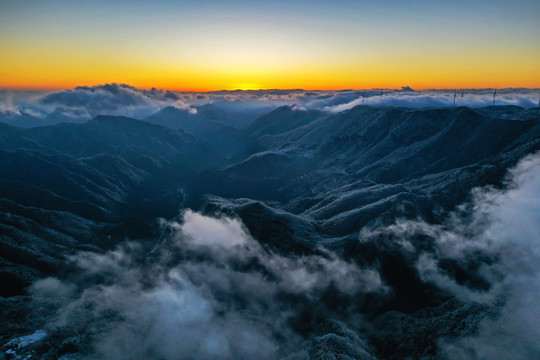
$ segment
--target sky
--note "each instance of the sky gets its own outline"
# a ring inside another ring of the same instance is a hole
[[[416,89],[445,88],[540,87],[540,1],[494,1],[459,0],[443,2],[422,0],[402,1],[317,1],[127,1],[0,1],[0,89],[63,89],[83,85],[123,83],[142,88],[157,88],[188,91],[207,91],[225,89],[337,89],[398,88],[406,85]]]

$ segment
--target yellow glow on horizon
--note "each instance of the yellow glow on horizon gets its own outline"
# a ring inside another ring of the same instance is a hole
[[[209,67],[191,63],[176,64],[145,61],[139,62],[127,59],[105,59],[94,56],[81,56],[57,52],[21,51],[17,55],[6,58],[0,58],[0,88],[9,89],[49,89],[72,88],[76,86],[109,83],[124,83],[143,88],[155,87],[174,90],[195,91],[229,90],[236,89],[280,89],[302,88],[307,90],[381,88],[399,88],[405,85],[420,89],[433,88],[456,88],[527,87],[535,88],[540,87],[540,70],[537,64],[526,58],[517,61],[509,67],[505,59],[479,66],[474,62],[468,65],[459,65],[459,59],[403,59],[396,63],[391,60],[376,60],[361,62],[319,63],[315,60],[305,64],[292,64],[288,67],[269,69],[264,67],[247,69],[239,67]]]
[[[453,6],[428,1],[383,3],[350,1],[328,3],[303,1],[297,4],[285,0],[281,2],[154,2],[104,3],[55,1],[39,2],[6,2],[0,12],[0,89],[57,89],[108,83],[125,83],[141,88],[159,88],[175,90],[207,91],[229,89],[353,89],[413,87],[417,89],[444,88],[540,87],[540,29],[537,24],[540,6],[531,1],[521,6],[501,2],[499,9],[491,4],[473,4],[460,12]]]
[[[195,58],[186,58],[146,55],[133,58],[130,53],[114,52],[108,45],[92,50],[82,47],[44,45],[28,47],[0,42],[0,53],[9,53],[10,56],[0,57],[0,89],[56,89],[107,83],[124,83],[143,88],[153,87],[173,90],[194,91],[302,88],[306,90],[384,88],[399,88],[406,85],[417,89],[446,88],[540,87],[539,49],[529,50],[535,55],[521,57],[509,54],[494,54],[491,50],[473,54],[433,54],[429,57],[403,54],[374,54],[362,57],[351,55],[344,58],[307,59],[303,56],[293,56],[286,62],[264,63],[260,60],[266,52],[249,57],[246,50],[236,57],[231,51],[221,60],[222,52],[205,52],[200,55],[210,60],[197,62]],[[291,55],[284,54],[283,59]]]
[[[237,83],[232,85],[226,89],[224,90],[258,90],[263,88],[259,85],[254,83]]]

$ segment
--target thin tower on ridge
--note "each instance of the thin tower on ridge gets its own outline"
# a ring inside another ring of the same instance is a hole
[[[497,86],[494,90],[493,97],[493,105],[495,105],[496,96],[497,92]]]

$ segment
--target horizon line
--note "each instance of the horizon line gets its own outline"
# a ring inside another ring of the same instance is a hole
[[[139,87],[125,83],[117,82],[107,82],[91,85],[79,85],[72,87],[0,87],[0,91],[10,91],[14,92],[33,91],[37,92],[52,91],[73,90],[80,87],[89,87],[89,88],[107,85],[123,85],[142,90],[150,90],[154,89],[166,91],[170,91],[188,93],[207,93],[230,92],[273,91],[317,91],[321,92],[326,91],[375,91],[388,90],[393,91],[397,90],[401,91],[408,86],[412,91],[428,91],[432,90],[436,91],[447,90],[488,90],[497,88],[498,90],[515,89],[540,90],[540,86],[536,87],[519,86],[503,87],[492,86],[490,87],[450,87],[412,88],[407,85],[400,87],[392,88],[388,87],[354,88],[241,88],[219,89],[188,89],[170,88],[148,87]]]

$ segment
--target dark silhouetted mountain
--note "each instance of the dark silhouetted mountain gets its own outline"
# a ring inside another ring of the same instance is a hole
[[[281,134],[299,127],[306,125],[315,120],[323,117],[326,113],[315,110],[302,111],[304,110],[297,110],[293,107],[289,106],[282,106],[259,118],[247,126],[245,130],[250,137],[260,137],[264,135],[274,135]]]
[[[401,91],[408,92],[414,92],[415,90],[408,86],[402,86],[401,89]]]
[[[82,123],[87,121],[89,116],[84,110],[80,111],[61,107],[57,107],[53,112],[49,114],[42,120],[42,124],[41,126],[58,124],[61,123]]]
[[[8,129],[3,132],[5,139],[1,147],[7,150],[24,149],[41,151],[46,153],[76,156],[90,156],[105,153],[115,155],[127,153],[133,150],[143,153],[148,152],[156,154],[158,158],[169,158],[177,156],[185,151],[189,152],[196,148],[203,148],[198,140],[184,133],[171,130],[142,121],[124,117],[98,116],[92,120],[82,124],[61,124],[24,130],[14,129]]]
[[[43,121],[38,117],[32,115],[23,111],[0,111],[0,123],[3,123],[18,127],[28,128],[31,127],[39,126],[43,125]]]
[[[188,110],[171,107],[167,107],[145,119],[146,122],[163,126],[175,130],[181,130],[189,134],[201,139],[212,148],[229,156],[240,150],[245,146],[245,142],[244,138],[239,130],[213,118],[220,118],[220,113],[219,108],[207,106],[200,111],[193,113]],[[222,120],[228,120],[224,117]]]
[[[243,106],[237,102],[227,102],[221,101],[219,102],[211,103],[199,106],[196,107],[198,115],[212,121],[220,122],[222,124],[240,129],[245,127],[255,120],[259,117],[271,111],[273,107],[267,106],[249,107]]]

